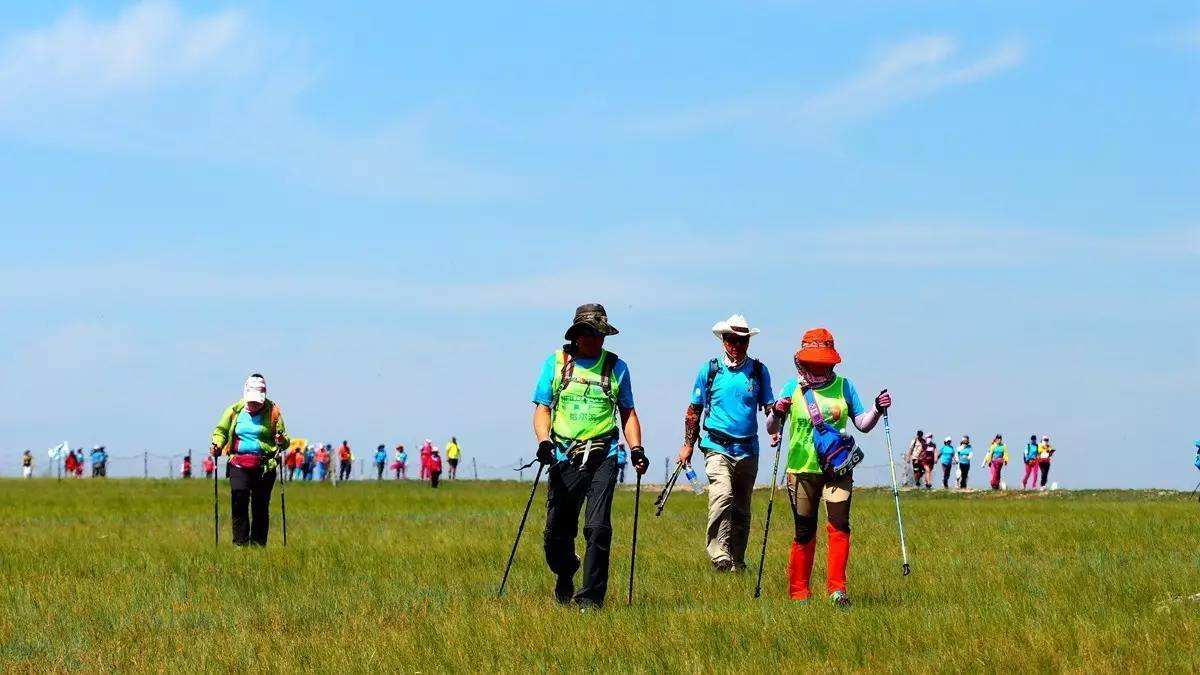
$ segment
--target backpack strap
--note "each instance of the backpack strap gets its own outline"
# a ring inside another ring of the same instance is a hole
[[[557,407],[558,403],[562,393],[568,385],[573,374],[574,366],[574,360],[572,356],[565,347],[557,352],[556,359],[561,359],[562,363],[559,370],[559,381],[557,386],[552,393],[551,410],[552,416]]]
[[[612,352],[602,351],[601,358],[604,359],[601,369],[601,380],[600,385],[603,392],[614,404],[614,409],[616,402],[613,392],[612,379],[616,364],[619,359],[618,355]]]
[[[712,358],[709,362],[708,367],[705,391],[705,399],[704,416],[707,417],[711,408],[714,382],[716,377],[720,370],[720,366],[718,358]]]
[[[821,427],[827,425],[817,404],[813,391],[809,387],[802,385],[797,385],[802,387],[803,394],[810,419],[814,427]]]

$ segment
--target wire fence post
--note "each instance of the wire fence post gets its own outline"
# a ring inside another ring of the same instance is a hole
[[[172,460],[168,462],[168,470],[167,479],[171,479],[173,475],[173,460]]]
[[[523,468],[522,468],[520,469],[519,470],[519,481],[523,483]],[[519,457],[519,466],[523,467],[524,465],[523,457]]]
[[[669,462],[669,458],[664,457],[664,484],[669,480],[670,470]]]
[[[144,479],[148,479],[148,452],[143,451],[143,467]]]
[[[478,474],[476,461],[474,457],[472,457],[472,463],[473,475],[475,480],[478,480]]]

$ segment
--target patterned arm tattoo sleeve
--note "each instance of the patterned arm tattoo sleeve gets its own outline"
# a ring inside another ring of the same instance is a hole
[[[703,411],[703,406],[697,405],[689,405],[685,414],[684,441],[684,446],[691,447],[698,441],[699,435],[700,418]]]

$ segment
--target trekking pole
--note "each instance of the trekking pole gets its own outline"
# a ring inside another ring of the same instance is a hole
[[[219,546],[219,489],[217,465],[218,465],[219,457],[213,457],[213,505],[214,527],[214,546]]]
[[[497,598],[502,597],[511,568],[513,563],[520,539],[524,529],[529,511],[537,489],[544,466],[539,462],[532,489],[529,496],[508,561],[506,565],[501,584],[498,593]]]
[[[777,474],[781,450],[784,444],[785,432],[785,426],[781,426],[779,442],[776,446],[775,458],[771,478],[771,487],[764,527],[763,543],[762,544],[754,598],[758,599],[761,595],[761,585],[770,524],[773,508],[773,502],[777,481]]]
[[[286,505],[286,495],[285,482],[281,471],[278,475],[280,487],[281,511],[282,539],[282,545],[286,547],[287,545],[287,528]]]
[[[656,499],[655,503],[656,507],[656,517],[660,517],[663,511],[680,473],[684,465],[681,463],[677,463],[675,471],[666,482],[662,490]]]
[[[638,527],[638,520],[640,501],[640,494],[642,474],[636,471],[635,467],[636,478],[635,499],[635,511],[633,525],[633,531],[631,551],[631,561],[628,590],[628,598],[627,605],[632,605],[633,595],[635,570]]]
[[[901,512],[899,495],[892,454],[892,445],[888,412],[884,412],[884,427],[886,442],[889,458],[889,462],[897,517],[899,536],[902,558],[902,576],[908,576],[911,570],[907,555],[906,544]]]

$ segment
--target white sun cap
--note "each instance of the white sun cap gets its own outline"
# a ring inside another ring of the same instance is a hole
[[[247,402],[263,403],[266,399],[266,393],[267,389],[265,379],[260,376],[251,376],[245,381],[243,392],[243,400]]]
[[[719,322],[714,325],[712,329],[713,334],[719,339],[722,339],[724,335],[729,334],[746,337],[750,337],[759,334],[759,329],[750,327],[744,316],[739,314],[733,314],[728,319]]]

